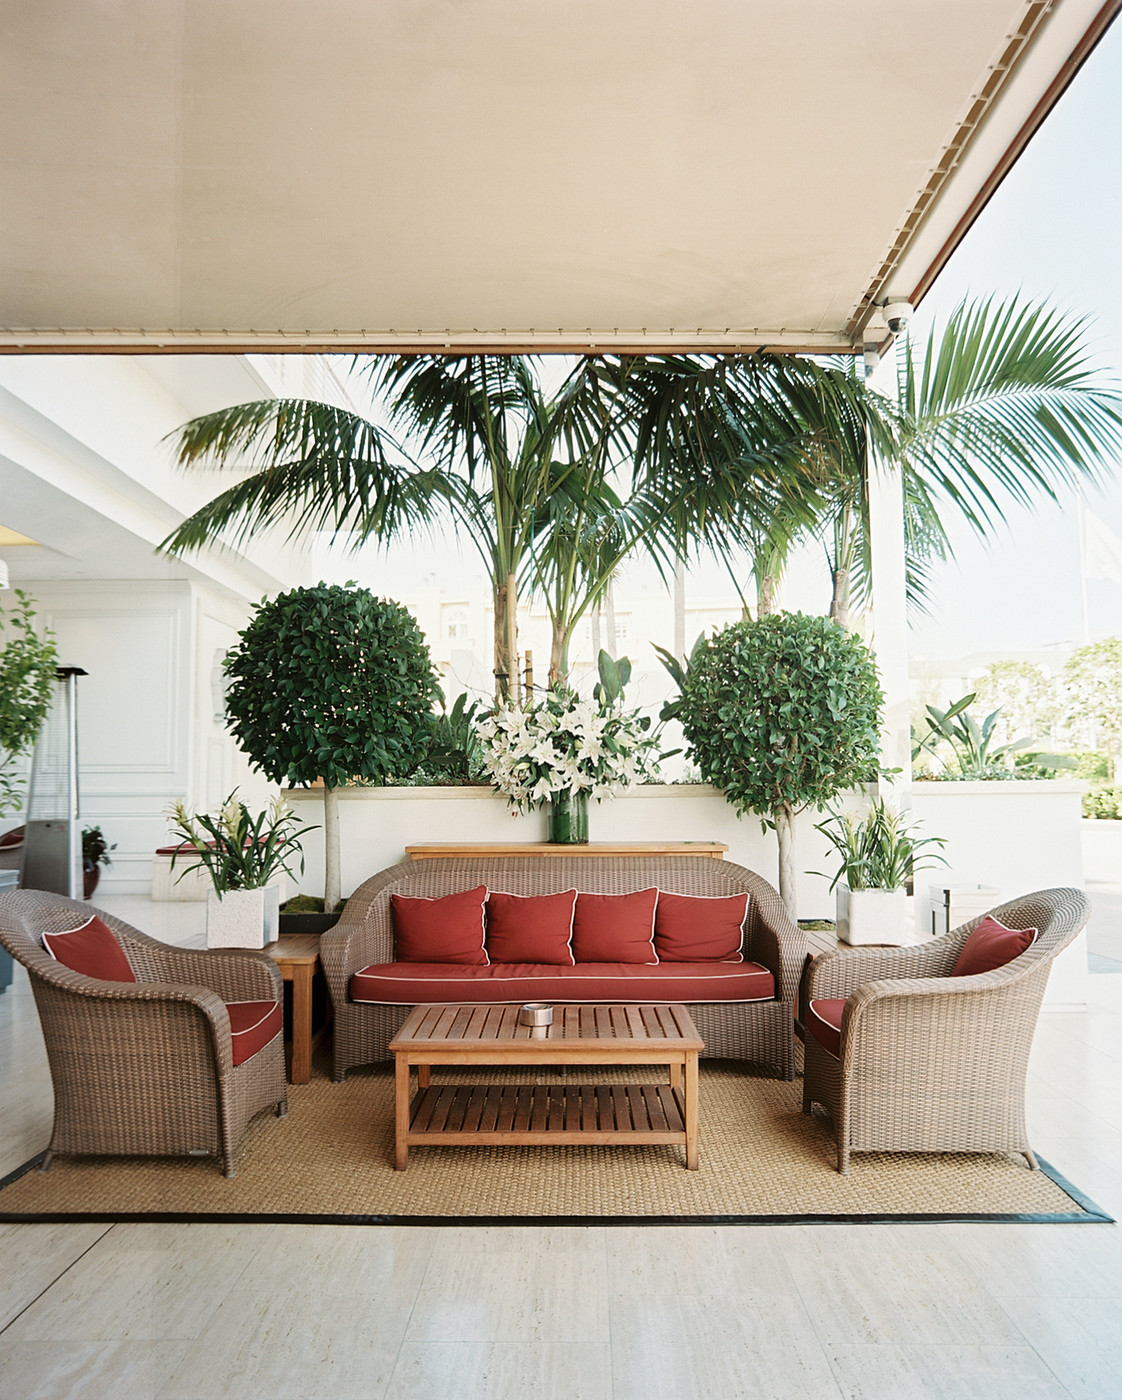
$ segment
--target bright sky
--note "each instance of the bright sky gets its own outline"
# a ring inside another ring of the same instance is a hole
[[[1112,374],[1122,381],[1122,267],[1119,263],[1122,193],[1122,24],[1116,24],[1083,68],[959,248],[916,318],[915,329],[924,331],[932,315],[944,313],[966,295],[1023,293],[1092,319],[1091,345]],[[958,657],[969,653],[1023,650],[1083,641],[1076,517],[1072,500],[1061,506],[1040,505],[1034,513],[1009,512],[1009,527],[985,544],[960,529],[956,531],[956,558],[936,575],[936,615],[915,628],[912,645],[914,657]],[[1122,585],[1093,579],[1087,584],[1090,638],[1122,634]],[[1115,480],[1102,494],[1088,493],[1087,504],[1122,538],[1122,463]]]

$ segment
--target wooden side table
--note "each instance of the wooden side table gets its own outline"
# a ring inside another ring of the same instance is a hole
[[[545,842],[431,843],[407,845],[404,852],[414,861],[435,858],[460,857],[519,857],[566,856],[597,857],[690,855],[721,859],[728,850],[727,844],[707,841],[650,841],[646,842],[596,842],[573,844],[561,844]]]
[[[319,936],[315,934],[295,934],[282,937],[262,950],[280,967],[283,980],[292,984],[292,1059],[290,1081],[295,1084],[309,1083],[311,1076],[313,1035],[312,1030],[312,998],[314,975],[319,959]]]

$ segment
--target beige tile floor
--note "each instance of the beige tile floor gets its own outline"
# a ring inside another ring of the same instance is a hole
[[[563,1397],[567,1400],[827,1400],[1122,1398],[1122,1228],[1115,1226],[905,1224],[808,1227],[344,1227],[121,1224],[0,1226],[0,1395],[7,1400],[71,1397],[153,1400],[496,1400]],[[1094,975],[1087,1011],[1044,1016],[1034,1049],[1029,1099],[1034,1142],[1043,1155],[1113,1213],[1122,1215],[1122,974]],[[34,1006],[24,978],[0,999],[0,1174],[43,1147],[49,1130],[50,1088]],[[153,934],[179,942],[196,941],[202,929],[200,907],[108,898],[101,902]]]

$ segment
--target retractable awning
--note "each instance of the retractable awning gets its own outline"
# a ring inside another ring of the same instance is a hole
[[[119,0],[108,6],[81,0],[8,1],[5,16],[0,222],[0,350],[63,350],[604,349],[780,347],[843,351],[880,330],[875,305],[887,295],[917,300],[1119,6],[1113,0],[639,0]]]

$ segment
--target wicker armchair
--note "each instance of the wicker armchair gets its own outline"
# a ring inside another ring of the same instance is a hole
[[[807,972],[807,1000],[844,998],[839,1055],[832,1055],[807,1033],[803,1112],[817,1102],[829,1111],[837,1138],[837,1170],[845,1174],[853,1151],[1004,1152],[1024,1154],[1031,1168],[1037,1167],[1026,1133],[1024,1096],[1028,1057],[1052,959],[1077,937],[1089,918],[1090,903],[1080,890],[1063,888],[1037,892],[997,907],[992,914],[1009,928],[1038,928],[1036,943],[1007,966],[980,975],[952,978],[951,968],[979,918],[921,946],[831,952],[816,958]]]
[[[235,1176],[235,1153],[249,1121],[266,1106],[287,1113],[283,1039],[279,1035],[240,1065],[234,1066],[227,1001],[280,1001],[284,989],[279,970],[267,956],[246,950],[191,950],[170,946],[145,935],[112,916],[56,894],[27,890],[0,896],[0,944],[28,970],[40,1017],[54,1089],[54,1126],[42,1170],[56,1153],[79,1155],[221,1156],[226,1177]],[[42,946],[42,935],[75,927],[95,913],[113,930],[138,979],[135,983],[105,981],[84,976],[55,961]]]
[[[408,1006],[357,1004],[350,999],[351,976],[368,964],[393,961],[394,945],[390,900],[393,892],[430,898],[483,883],[494,889],[530,896],[575,888],[594,893],[618,894],[654,886],[684,894],[715,896],[747,891],[751,894],[744,940],[744,956],[766,967],[774,975],[775,999],[753,1003],[689,1005],[689,1010],[711,1056],[760,1062],[771,1066],[782,1079],[795,1079],[794,1008],[807,950],[806,936],[793,924],[776,892],[763,878],[731,862],[695,856],[599,857],[579,855],[579,846],[572,857],[462,857],[407,861],[379,872],[357,888],[338,923],[321,936],[320,955],[334,1008],[334,1078],[343,1081],[349,1068],[389,1059],[388,1045],[409,1014]]]

